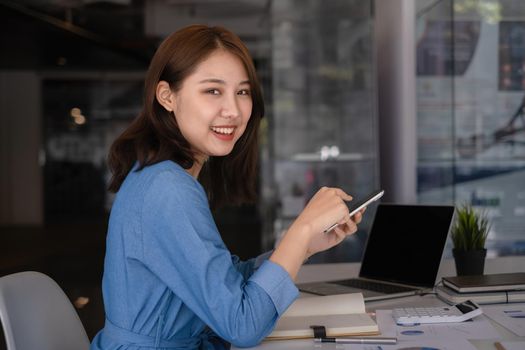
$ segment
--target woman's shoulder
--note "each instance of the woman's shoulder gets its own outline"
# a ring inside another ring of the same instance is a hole
[[[172,161],[167,160],[161,162],[146,166],[139,170],[134,169],[132,172],[134,177],[140,178],[144,182],[149,183],[166,181],[170,182],[177,179],[177,182],[188,183],[186,184],[196,185],[198,184],[197,180],[192,177],[188,172],[177,163]]]
[[[136,164],[130,172],[118,193],[134,193],[139,196],[149,192],[177,192],[190,190],[200,192],[204,191],[199,182],[194,178],[183,168],[175,162],[171,161],[164,161],[143,167],[141,170]]]
[[[142,181],[146,188],[152,191],[170,192],[173,191],[180,192],[193,191],[204,192],[204,191],[200,183],[190,174],[178,164],[172,161],[163,161],[152,165],[144,167],[142,170],[138,171],[138,176],[142,177]]]

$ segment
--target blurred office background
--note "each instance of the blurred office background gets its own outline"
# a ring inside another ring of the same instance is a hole
[[[385,201],[400,203],[447,204],[470,203],[489,214],[493,223],[488,242],[489,256],[525,254],[525,5],[519,0],[109,0],[0,0],[0,275],[28,269],[43,271],[57,280],[75,304],[91,338],[104,322],[100,288],[107,221],[113,198],[106,188],[110,176],[105,161],[110,144],[141,110],[143,76],[158,44],[170,33],[192,22],[226,26],[238,34],[250,48],[263,86],[267,113],[262,125],[259,202],[249,206],[224,208],[214,213],[225,242],[233,252],[245,259],[271,248],[319,186],[340,186],[357,197],[379,187],[386,189]],[[375,206],[370,207],[358,232],[338,247],[313,257],[310,262],[359,262]]]

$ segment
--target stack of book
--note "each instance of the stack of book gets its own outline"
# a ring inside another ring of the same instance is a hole
[[[479,304],[509,303],[520,302],[525,302],[525,273],[507,273],[480,275],[442,277],[442,285],[436,287],[436,292],[438,297],[451,304],[461,303],[467,300],[471,300]]]

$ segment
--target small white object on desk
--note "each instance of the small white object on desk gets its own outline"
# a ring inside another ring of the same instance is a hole
[[[451,306],[435,307],[423,307],[401,308],[396,308],[392,310],[392,315],[398,325],[433,323],[462,322],[482,314],[481,308],[471,300]]]

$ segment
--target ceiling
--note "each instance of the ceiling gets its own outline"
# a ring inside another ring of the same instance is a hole
[[[118,70],[141,70],[146,68],[150,59],[161,40],[170,33],[190,23],[219,24],[227,26],[243,39],[256,56],[266,45],[269,39],[269,15],[271,0],[232,0],[111,0],[107,1],[87,0],[0,0],[0,69],[63,70],[105,69]]]

